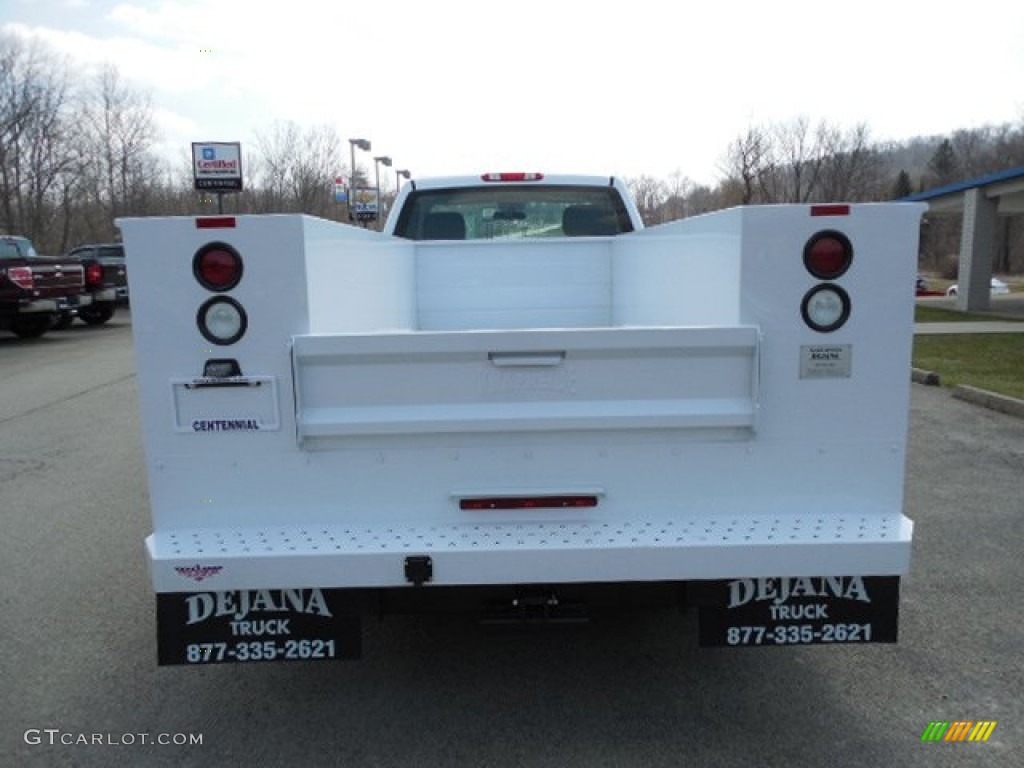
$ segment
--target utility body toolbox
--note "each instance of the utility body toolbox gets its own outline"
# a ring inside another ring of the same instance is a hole
[[[297,215],[123,219],[153,528],[146,545],[157,602],[159,661],[164,664],[358,657],[362,616],[380,611],[466,609],[507,620],[575,620],[612,595],[630,602],[658,596],[699,608],[701,644],[735,646],[896,641],[899,579],[909,569],[912,524],[902,511],[917,238],[922,206],[915,204],[801,205],[738,208],[644,229],[628,197],[618,198],[618,230],[610,234],[572,234],[545,205],[571,206],[571,189],[622,184],[585,177],[545,179],[445,180],[406,185],[384,233]],[[460,209],[459,198],[430,198],[438,190],[489,189],[514,191],[520,207]],[[456,211],[465,220],[442,239],[430,239],[428,215]]]

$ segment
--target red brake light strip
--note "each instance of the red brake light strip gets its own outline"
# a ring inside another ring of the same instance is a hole
[[[507,172],[493,173],[486,173],[481,176],[482,180],[487,182],[498,181],[538,181],[544,178],[543,173]]]

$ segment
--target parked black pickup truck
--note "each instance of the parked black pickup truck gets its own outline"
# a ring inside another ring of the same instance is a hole
[[[61,314],[57,322],[57,328],[65,328],[71,325],[75,315],[90,325],[99,325],[108,321],[115,314],[116,304],[128,302],[128,291],[124,251],[123,245],[118,243],[81,245],[71,250],[67,258],[77,260],[83,267],[85,275],[85,293],[90,297],[91,301]]]
[[[66,311],[83,301],[84,268],[74,260],[40,257],[30,241],[25,237],[0,235],[0,329],[8,329],[22,338],[39,337],[52,327],[60,312]]]

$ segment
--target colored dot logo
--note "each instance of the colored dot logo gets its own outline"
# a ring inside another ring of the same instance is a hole
[[[988,740],[997,725],[997,721],[931,721],[921,737],[921,742],[984,742]]]

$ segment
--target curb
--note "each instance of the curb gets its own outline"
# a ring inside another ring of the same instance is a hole
[[[965,385],[954,386],[952,393],[953,397],[1003,413],[1015,416],[1019,418],[1024,418],[1024,400],[1011,397]]]
[[[937,373],[917,368],[911,367],[911,377],[912,381],[929,386],[940,386],[940,379]]]

